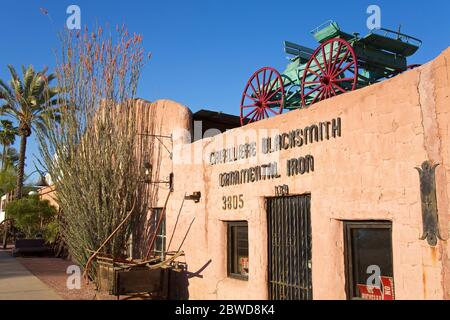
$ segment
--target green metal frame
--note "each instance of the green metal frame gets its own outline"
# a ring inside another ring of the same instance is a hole
[[[346,40],[353,48],[357,57],[358,71],[358,88],[370,85],[386,78],[389,78],[407,70],[407,57],[413,55],[419,48],[421,44],[420,40],[401,33],[386,29],[374,30],[362,38],[356,33],[350,34],[342,31],[337,23],[330,20],[311,31],[314,38],[321,44],[330,39],[339,38]],[[300,88],[306,64],[311,57],[314,50],[286,41],[285,46],[286,53],[292,55],[291,62],[282,73],[283,83],[285,94],[285,103],[284,108],[290,110],[302,107]],[[325,47],[325,52],[326,56],[330,54],[330,49]],[[335,47],[333,51],[337,51]]]

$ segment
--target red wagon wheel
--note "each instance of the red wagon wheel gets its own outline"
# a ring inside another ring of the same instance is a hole
[[[264,67],[254,73],[249,80],[242,95],[240,110],[240,115],[241,125],[265,119],[282,113],[284,104],[285,92],[282,78],[278,71],[270,67]]]
[[[320,47],[316,49],[306,66],[302,80],[301,89],[302,105],[307,106],[322,100],[356,89],[358,80],[358,67],[356,54],[352,46],[346,41],[340,38],[334,38],[323,43]]]

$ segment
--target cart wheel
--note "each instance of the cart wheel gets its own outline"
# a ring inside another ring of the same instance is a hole
[[[254,73],[249,80],[242,95],[240,110],[240,115],[241,125],[265,119],[282,113],[284,104],[285,92],[282,78],[278,71],[270,67],[264,67]]]
[[[356,89],[358,80],[358,71],[357,58],[353,47],[346,41],[340,38],[334,38],[323,43],[320,47],[316,49],[309,61],[306,65],[301,84],[301,91],[302,105],[307,106],[319,101]]]

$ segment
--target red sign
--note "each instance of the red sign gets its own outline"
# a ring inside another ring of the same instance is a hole
[[[360,285],[358,284],[357,286],[361,294],[361,298],[369,300],[383,300],[383,294],[380,288],[372,286],[364,285]]]
[[[240,257],[239,262],[241,274],[247,275],[248,274],[249,264],[249,258],[247,257]]]
[[[395,300],[394,289],[394,284],[393,279],[394,278],[381,276],[380,278],[383,288],[383,295],[384,299],[382,300]]]
[[[361,298],[369,300],[395,300],[394,285],[393,278],[389,277],[380,276],[380,281],[382,286],[381,288],[373,286],[365,285],[358,284],[357,286],[361,294]]]

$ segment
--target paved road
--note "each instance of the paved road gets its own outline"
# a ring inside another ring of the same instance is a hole
[[[0,300],[61,300],[62,298],[31,273],[14,258],[11,256],[10,252],[0,250]]]

